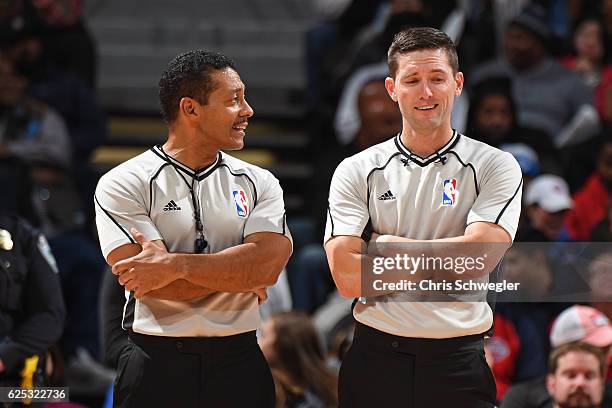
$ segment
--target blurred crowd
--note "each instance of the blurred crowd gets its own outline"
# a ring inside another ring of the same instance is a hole
[[[81,0],[54,1],[0,1],[0,183],[3,192],[0,209],[3,213],[17,215],[40,230],[47,239],[56,264],[62,291],[58,294],[65,304],[66,313],[58,328],[62,338],[50,338],[50,344],[38,344],[39,351],[53,357],[56,384],[68,382],[74,384],[76,393],[88,396],[103,393],[114,374],[98,363],[101,353],[98,307],[99,291],[106,264],[100,253],[93,229],[93,193],[98,176],[90,163],[91,153],[106,140],[106,119],[95,93],[95,49],[94,42],[83,21]],[[16,323],[0,325],[0,342],[13,336],[20,330],[19,321],[34,321],[36,330],[32,335],[36,338],[46,338],[48,313],[38,315],[24,307],[11,312]],[[16,361],[0,373],[0,380],[6,380],[22,369],[23,362]],[[43,302],[45,289],[50,291],[56,286],[36,287],[35,296]],[[19,284],[9,272],[9,288]],[[16,248],[3,254],[3,258],[11,257]],[[34,285],[34,281],[26,280],[25,285]],[[45,367],[45,359],[40,358],[40,365]],[[8,359],[0,351],[0,360]]]
[[[612,334],[612,248],[612,187],[612,0],[317,0],[313,2],[318,18],[305,37],[307,129],[315,174],[307,183],[309,197],[306,211],[288,220],[294,237],[294,255],[262,311],[266,321],[260,331],[260,344],[276,378],[278,407],[321,407],[337,405],[337,369],[352,339],[351,299],[342,299],[335,290],[322,245],[328,191],[332,173],[342,159],[400,133],[403,124],[397,105],[389,98],[383,82],[387,75],[386,52],[394,34],[405,28],[424,25],[442,28],[456,43],[467,86],[453,109],[453,126],[463,134],[512,153],[519,163],[524,175],[523,210],[515,247],[507,256],[502,269],[507,278],[525,283],[527,301],[500,301],[495,308],[495,335],[486,341],[487,360],[495,374],[500,407],[546,407],[582,399],[612,404],[610,377]],[[48,370],[46,384],[68,384],[84,396],[102,396],[112,381],[115,358],[103,355],[122,341],[112,330],[101,334],[100,307],[105,325],[120,329],[122,291],[115,284],[97,245],[93,221],[93,190],[99,176],[91,165],[91,153],[106,142],[106,119],[96,94],[96,49],[83,20],[82,0],[13,0],[0,2],[0,185],[3,190],[0,211],[17,215],[44,233],[55,261],[65,309],[62,335],[48,336],[36,351],[54,361],[53,370]],[[9,361],[4,343],[32,314],[23,308],[0,312],[0,316],[11,315],[11,323],[0,318],[0,361]],[[10,367],[0,368],[0,384],[23,367],[17,360]],[[565,378],[569,366],[575,372],[588,369],[588,375]],[[10,252],[6,239],[0,234],[0,250]]]

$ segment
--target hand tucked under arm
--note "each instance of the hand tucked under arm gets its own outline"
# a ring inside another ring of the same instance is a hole
[[[268,232],[251,234],[245,239],[245,243],[214,254],[169,254],[161,241],[146,241],[143,235],[133,228],[132,235],[142,247],[142,252],[129,258],[118,261],[113,265],[113,273],[119,276],[119,282],[129,290],[134,290],[136,298],[141,297],[154,290],[162,288],[180,279],[187,281],[197,286],[223,292],[250,292],[273,285],[285,265],[291,252],[290,240],[282,235]],[[258,293],[261,302],[263,297]]]
[[[170,254],[161,240],[147,241],[142,233],[132,228],[131,233],[139,245],[124,246],[112,252],[108,255],[108,260],[112,265],[112,270],[114,274],[118,276],[119,283],[124,286],[127,291],[134,291],[134,297],[139,298],[153,290],[160,289],[181,278],[178,273],[173,267]],[[120,252],[122,248],[126,248]]]

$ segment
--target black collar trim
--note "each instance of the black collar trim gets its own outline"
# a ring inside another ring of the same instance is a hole
[[[222,153],[218,152],[216,160],[210,165],[196,171],[193,170],[184,164],[170,156],[165,153],[161,145],[157,145],[149,149],[163,160],[192,178],[194,178],[200,181],[207,177],[209,175],[216,169],[218,168],[222,161]]]
[[[450,151],[458,142],[460,138],[461,134],[453,129],[453,134],[450,140],[443,146],[435,152],[425,158],[423,158],[413,153],[405,146],[401,140],[401,133],[398,133],[394,139],[397,149],[405,156],[411,161],[417,164],[422,167],[424,167],[437,160],[438,160]]]

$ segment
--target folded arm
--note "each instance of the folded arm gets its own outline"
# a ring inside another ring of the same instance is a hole
[[[461,244],[483,244],[482,248],[490,255],[486,259],[486,264],[479,275],[463,275],[463,277],[477,277],[486,275],[498,264],[506,250],[511,245],[511,237],[508,232],[498,225],[486,222],[475,222],[467,226],[463,235],[454,237],[430,240],[416,240],[397,236],[373,234],[367,253],[365,243],[361,238],[353,236],[336,236],[327,241],[325,248],[332,275],[341,295],[346,297],[379,296],[393,291],[380,291],[365,287],[361,287],[362,280],[361,271],[366,268],[371,271],[371,265],[375,257],[393,257],[399,254],[406,254],[417,257],[423,254],[427,255],[437,247],[429,245],[435,243],[442,245],[447,244],[446,249],[461,251]],[[424,275],[423,273],[409,274],[404,271],[389,271],[386,275],[386,279],[393,280],[393,273],[402,279],[417,281],[434,277]],[[443,276],[448,278],[453,276]]]
[[[129,290],[134,290],[137,298],[177,281],[183,280],[194,285],[217,291],[235,293],[257,291],[274,284],[290,256],[292,248],[290,240],[283,235],[270,232],[253,233],[245,238],[244,243],[213,254],[198,254],[168,253],[164,246],[155,245],[153,241],[146,241],[138,231],[132,229],[132,233],[143,249],[138,255],[114,263],[113,273],[120,276],[119,281]]]
[[[205,296],[215,292],[214,290],[193,284],[182,279],[171,282],[164,286],[147,293],[147,297],[168,300],[189,300]],[[141,244],[125,244],[112,251],[108,256],[107,261],[112,268],[118,262],[131,258],[140,254],[142,250]],[[157,240],[153,241],[149,241],[151,244],[165,250],[165,246],[162,240]],[[126,287],[126,290],[131,290],[131,287],[126,286],[126,281],[119,278],[119,282]]]

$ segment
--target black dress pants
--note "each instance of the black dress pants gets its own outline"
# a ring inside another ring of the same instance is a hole
[[[483,335],[478,335],[444,339],[426,339],[401,337],[382,332],[357,322],[354,341],[342,362],[339,381],[339,399],[341,408],[374,408],[383,407],[406,408],[494,408],[496,393],[495,381],[484,356]]]
[[[129,343],[120,354],[114,393],[114,407],[127,408],[170,408],[181,407],[190,408],[203,407],[217,408],[250,407],[273,408],[275,401],[275,389],[270,369],[257,343],[255,331],[226,337],[200,338],[175,338],[143,335],[131,333]]]

